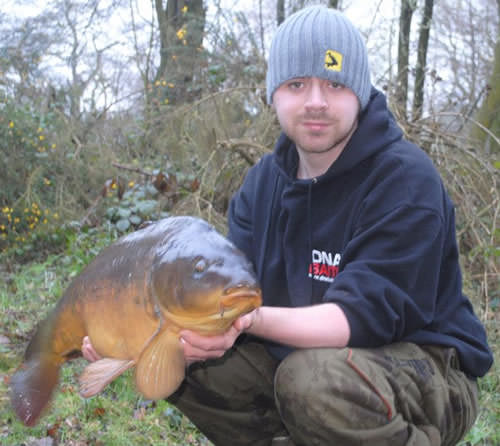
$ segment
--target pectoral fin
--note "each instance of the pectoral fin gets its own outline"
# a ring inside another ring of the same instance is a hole
[[[155,338],[151,342],[142,353],[139,359],[136,370],[136,384],[137,388],[146,398],[155,400],[165,398],[177,389],[184,378],[185,374],[185,361],[182,347],[178,337],[166,329],[165,331]]]
[[[80,388],[80,395],[86,398],[88,398],[95,395],[104,389],[104,387],[134,365],[136,361],[130,360],[124,360],[108,358],[104,358],[88,365],[79,378]]]

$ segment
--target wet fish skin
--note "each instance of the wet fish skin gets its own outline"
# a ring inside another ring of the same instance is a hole
[[[135,379],[138,391],[148,398],[156,399],[163,398],[175,391],[184,378],[185,364],[178,333],[185,328],[207,335],[224,333],[238,317],[262,304],[260,290],[251,264],[237,248],[205,221],[192,217],[171,217],[159,221],[120,239],[101,252],[72,282],[54,309],[39,325],[26,350],[23,362],[11,379],[11,404],[18,417],[27,426],[34,425],[49,401],[57,383],[61,364],[79,354],[83,337],[88,335],[95,349],[104,359],[88,365],[80,379],[83,396],[92,396],[128,368],[135,366]]]

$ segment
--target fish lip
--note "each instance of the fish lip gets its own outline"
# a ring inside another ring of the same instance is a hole
[[[224,296],[230,295],[231,296],[236,296],[241,295],[243,296],[248,295],[250,296],[262,293],[261,292],[260,287],[256,284],[250,284],[245,283],[226,287],[223,292]]]
[[[220,305],[220,315],[222,315],[234,312],[236,313],[241,311],[243,307],[247,307],[248,311],[261,305],[262,303],[262,296],[259,288],[247,287],[242,287],[240,288],[232,288],[232,291],[228,290],[221,296]]]
[[[221,298],[221,302],[223,306],[229,306],[233,304],[235,300],[246,299],[252,300],[256,298],[260,300],[262,298],[260,289],[249,287],[236,287],[238,288],[233,288],[225,290]]]

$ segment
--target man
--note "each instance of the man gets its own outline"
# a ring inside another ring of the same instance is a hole
[[[191,365],[183,385],[170,399],[217,445],[454,445],[474,423],[478,408],[476,377],[484,375],[493,363],[484,330],[462,290],[455,231],[453,206],[431,161],[422,151],[402,138],[402,134],[386,105],[385,96],[371,86],[366,50],[360,34],[341,13],[318,5],[298,11],[281,25],[272,42],[268,63],[267,94],[283,130],[273,153],[263,157],[250,171],[231,203],[229,214],[229,237],[253,262],[263,290],[264,306],[238,319],[226,334],[207,338],[188,331],[181,333],[186,358]],[[87,342],[83,349],[89,359],[94,358]]]

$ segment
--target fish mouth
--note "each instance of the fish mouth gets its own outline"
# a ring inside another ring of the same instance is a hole
[[[262,298],[260,289],[251,287],[237,287],[225,290],[221,298],[221,305],[224,307],[232,307],[239,304],[244,303],[251,303],[255,305],[257,302],[259,306],[262,302]]]
[[[230,317],[236,315],[243,314],[256,308],[262,304],[262,297],[260,289],[248,287],[244,286],[245,287],[237,287],[226,290],[221,297],[220,304],[220,317]]]

